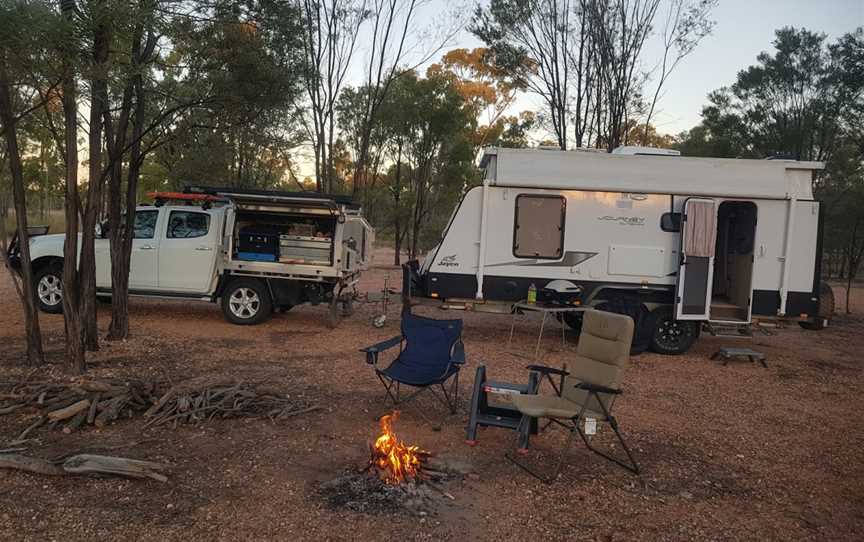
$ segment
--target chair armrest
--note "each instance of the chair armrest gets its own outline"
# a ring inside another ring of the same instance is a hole
[[[460,340],[454,344],[453,352],[451,356],[451,363],[459,365],[465,364],[466,360],[465,350],[464,347],[464,343]]]
[[[403,337],[400,335],[361,349],[360,352],[366,353],[366,362],[374,365],[378,360],[378,354],[401,344]]]
[[[541,365],[527,365],[526,369],[537,372],[547,374],[565,376],[569,375],[569,372],[565,370],[550,367]]]
[[[615,389],[603,386],[591,384],[586,382],[581,382],[573,386],[578,389],[582,389],[590,392],[599,393],[618,395],[624,393],[619,389]]]

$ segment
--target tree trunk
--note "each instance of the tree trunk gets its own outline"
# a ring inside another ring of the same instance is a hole
[[[111,244],[112,278],[113,291],[112,304],[112,317],[109,329],[109,340],[126,339],[129,334],[128,311],[128,286],[132,245],[134,237],[134,226],[140,168],[143,161],[141,150],[141,138],[143,133],[146,101],[142,77],[139,70],[133,78],[134,91],[136,96],[126,193],[125,222],[119,244]],[[133,45],[133,58],[136,64],[140,64],[140,45]],[[141,36],[136,36],[136,40],[140,43]]]
[[[78,257],[78,214],[80,205],[78,191],[77,102],[74,60],[76,56],[76,49],[74,43],[75,36],[70,32],[66,46],[61,53],[63,57],[62,100],[64,119],[65,143],[65,214],[66,232],[64,244],[63,282],[63,307],[66,341],[66,360],[74,372],[82,375],[86,369],[85,352],[82,332],[77,261]],[[62,3],[62,10],[70,25],[74,27],[75,2],[67,0]]]
[[[0,120],[4,129],[13,190],[13,196],[20,247],[22,283],[22,299],[24,311],[27,358],[28,364],[33,366],[42,365],[44,359],[38,313],[36,306],[27,225],[25,190],[20,152],[17,139],[16,124],[12,111],[10,88],[4,67],[0,64]]]
[[[107,104],[107,81],[105,71],[109,54],[110,32],[104,13],[104,0],[93,4],[94,16],[99,21],[94,31],[93,54],[94,74],[91,84],[91,102],[89,122],[88,158],[89,163],[87,200],[82,227],[82,239],[81,258],[79,266],[80,274],[85,348],[90,351],[99,350],[96,293],[95,231],[101,205],[104,177],[102,173],[102,113]]]

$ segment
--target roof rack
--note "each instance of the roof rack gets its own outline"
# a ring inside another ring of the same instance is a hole
[[[183,192],[186,194],[202,194],[214,196],[232,194],[256,197],[293,198],[300,198],[314,200],[330,200],[339,205],[343,205],[349,208],[359,209],[361,205],[349,196],[306,191],[284,191],[242,188],[222,187],[215,187],[190,185],[184,188]]]

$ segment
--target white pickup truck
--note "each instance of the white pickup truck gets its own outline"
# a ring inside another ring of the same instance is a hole
[[[136,211],[129,280],[129,295],[220,302],[225,318],[234,324],[257,324],[267,319],[274,309],[283,311],[303,303],[330,303],[330,323],[335,325],[341,315],[349,311],[354,288],[371,255],[374,231],[362,216],[359,207],[340,197],[303,193],[200,188],[194,188],[183,194],[154,194],[155,204],[139,206]],[[45,312],[62,312],[62,271],[64,234],[30,237],[30,250],[38,306]],[[108,299],[111,294],[111,282],[109,240],[103,227],[95,242],[97,295]],[[8,251],[12,262],[21,261],[14,239]]]

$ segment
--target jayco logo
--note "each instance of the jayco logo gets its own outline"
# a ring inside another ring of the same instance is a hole
[[[598,217],[598,220],[607,221],[612,221],[616,222],[621,225],[630,226],[644,226],[645,221],[645,217],[628,217],[624,216],[618,217],[610,216],[606,216]]]
[[[439,261],[439,265],[445,267],[458,267],[459,263],[456,260],[456,254],[444,257]]]

